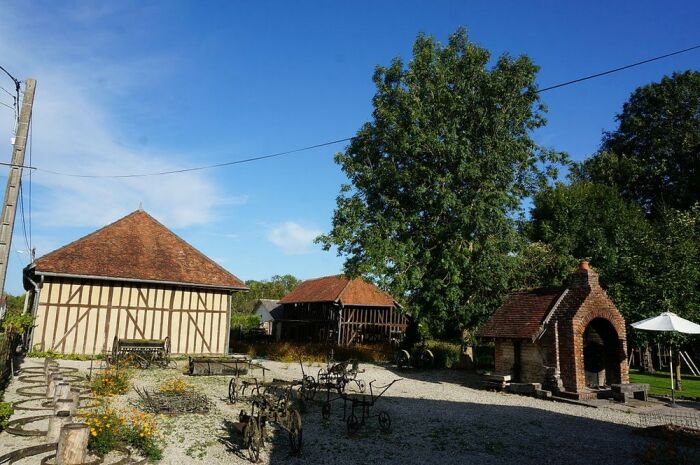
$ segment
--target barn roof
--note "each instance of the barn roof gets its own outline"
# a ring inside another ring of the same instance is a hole
[[[283,304],[296,303],[331,302],[338,302],[344,305],[393,307],[396,305],[394,298],[377,287],[361,278],[351,279],[342,275],[335,275],[308,280],[301,283],[279,301]]]
[[[533,290],[513,293],[507,299],[494,313],[477,334],[481,337],[505,338],[518,339],[535,339],[544,321],[565,291],[564,289],[541,288]]]
[[[232,289],[247,289],[246,285],[238,278],[207,257],[156,220],[143,210],[137,210],[113,223],[41,257],[32,265],[34,273],[41,275],[54,275],[165,283]]]

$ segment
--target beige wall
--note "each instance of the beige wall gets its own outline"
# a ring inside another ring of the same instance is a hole
[[[35,316],[35,326],[32,336],[32,347],[37,350],[51,350],[64,353],[97,354],[111,349],[114,337],[127,338],[163,339],[170,336],[172,354],[222,354],[227,352],[227,338],[229,327],[230,293],[224,290],[183,288],[148,284],[87,280],[47,278],[41,289]]]

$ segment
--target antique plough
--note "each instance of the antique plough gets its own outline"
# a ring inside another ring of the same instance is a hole
[[[252,395],[250,414],[241,409],[237,422],[232,425],[243,438],[243,446],[248,452],[248,456],[251,461],[257,462],[261,451],[264,447],[267,434],[267,428],[270,423],[274,424],[287,433],[291,452],[295,454],[300,453],[302,446],[302,422],[300,414],[289,397],[290,390],[284,390],[286,394],[274,395],[270,389],[267,393]]]
[[[386,385],[376,387],[380,390],[378,394],[375,394],[373,385],[376,380],[369,382],[369,394],[358,394],[350,395],[346,393],[341,393],[340,395],[344,402],[343,413],[343,419],[346,423],[347,430],[348,434],[354,434],[365,424],[367,419],[377,417],[380,431],[387,433],[391,431],[391,417],[387,410],[380,410],[376,415],[371,413],[371,410],[375,404],[395,382],[402,380],[398,378]],[[346,416],[348,402],[350,405],[350,414]]]

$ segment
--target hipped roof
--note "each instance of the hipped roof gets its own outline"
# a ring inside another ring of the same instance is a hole
[[[84,277],[167,283],[233,289],[249,289],[242,281],[186,242],[143,210],[138,210],[96,231],[50,253],[36,260],[32,267],[36,274]]]
[[[361,278],[351,279],[341,275],[317,278],[305,281],[296,287],[280,300],[280,304],[326,302],[337,302],[343,305],[392,307],[397,306],[393,297],[372,284]]]

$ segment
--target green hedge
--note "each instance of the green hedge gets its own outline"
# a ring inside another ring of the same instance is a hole
[[[434,368],[457,368],[460,362],[461,348],[460,344],[443,341],[432,340],[426,342],[426,346],[433,354],[435,358]]]
[[[248,314],[235,313],[231,315],[231,329],[239,329],[244,332],[248,330],[254,329],[260,327],[261,323],[261,319],[258,315]]]

